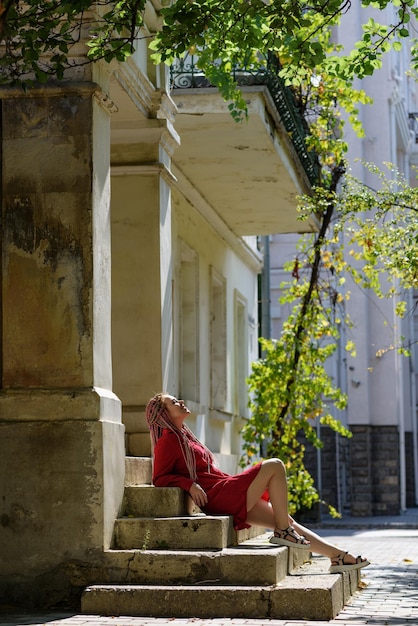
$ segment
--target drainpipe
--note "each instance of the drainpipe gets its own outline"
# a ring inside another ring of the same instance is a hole
[[[410,366],[411,403],[412,430],[413,446],[413,462],[414,474],[415,496],[415,505],[418,505],[418,423],[416,381],[416,367],[417,367],[415,351],[415,346],[413,346],[409,362]],[[409,320],[409,335],[410,341],[413,341],[415,337],[415,332],[414,315],[411,313]],[[414,300],[412,291],[409,291],[408,296],[408,310],[412,312],[414,309]]]
[[[403,369],[402,357],[396,349],[395,353],[396,391],[398,410],[399,444],[400,476],[400,506],[401,512],[406,511],[406,471],[405,448],[405,415]],[[399,325],[401,320],[399,320],[394,312],[395,338],[395,345],[399,345],[400,339]],[[394,307],[396,307],[399,297],[394,297]]]
[[[400,507],[401,511],[406,510],[406,476],[405,453],[405,424],[404,401],[401,357],[396,349],[395,354],[395,384],[397,400],[398,412],[399,446],[400,474]],[[397,154],[397,149],[396,130],[397,126],[396,115],[396,102],[397,98],[396,94],[389,100],[390,120],[390,142],[391,162],[396,165],[398,163]],[[396,295],[393,299],[394,333],[395,345],[399,344],[400,337],[399,326],[400,321],[395,314],[396,305],[399,299]]]
[[[261,275],[261,288],[260,292],[261,300],[260,304],[261,306],[261,336],[267,339],[271,338],[271,332],[270,293],[270,240],[269,236],[261,236],[261,243],[263,255],[263,267]]]
[[[269,236],[262,236],[258,239],[263,257],[263,265],[260,277],[259,294],[259,309],[260,331],[260,336],[266,339],[271,339],[271,304],[270,281],[270,240]],[[267,453],[267,440],[264,441],[260,451],[262,456],[265,457]]]

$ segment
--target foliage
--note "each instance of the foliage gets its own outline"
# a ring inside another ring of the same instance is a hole
[[[309,508],[320,499],[313,480],[304,464],[305,447],[301,438],[302,434],[313,446],[322,447],[316,426],[318,421],[344,436],[351,436],[331,412],[330,405],[334,405],[337,411],[345,407],[347,399],[327,372],[327,361],[337,348],[341,324],[348,322],[343,310],[344,296],[340,287],[344,281],[342,274],[345,268],[342,248],[337,245],[333,231],[334,222],[340,203],[339,187],[345,174],[345,157],[347,146],[343,135],[344,121],[342,110],[360,136],[364,132],[358,120],[358,104],[370,102],[363,91],[354,89],[350,83],[327,73],[323,68],[300,65],[297,82],[293,80],[293,88],[300,111],[309,124],[308,146],[318,154],[321,166],[321,177],[311,196],[302,199],[300,207],[300,219],[315,218],[319,225],[318,233],[301,239],[297,258],[286,267],[293,279],[284,287],[282,303],[294,306],[278,340],[262,339],[263,358],[254,364],[249,380],[251,417],[242,431],[245,451],[241,464],[246,465],[263,447],[268,456],[278,456],[287,464],[289,488],[289,504],[291,512],[301,508]],[[330,30],[320,30],[316,37],[322,48],[331,54],[336,51],[330,39]],[[290,58],[291,52],[281,47],[281,58]],[[330,507],[330,511],[336,516],[336,510]]]
[[[346,80],[371,74],[380,66],[382,56],[391,46],[398,50],[401,38],[413,36],[408,29],[411,17],[418,14],[415,0],[362,0],[362,7],[374,7],[378,11],[393,6],[396,18],[393,25],[387,27],[370,18],[363,26],[363,33],[354,50],[331,56],[320,40],[319,34],[338,22],[341,16],[351,9],[351,0],[221,0],[177,0],[161,10],[163,24],[152,45],[156,62],[170,62],[192,48],[200,51],[199,65],[207,77],[219,88],[225,99],[232,101],[239,110],[245,110],[245,103],[231,75],[231,68],[235,63],[243,66],[263,64],[267,51],[279,55],[286,49],[291,60],[284,73],[288,81],[298,81],[299,67],[315,68],[322,65],[327,74]],[[101,59],[122,61],[133,52],[138,39],[154,35],[143,30],[146,0],[23,0],[0,0],[0,84],[27,84],[28,80],[47,81],[49,77],[63,78],[67,69]],[[80,42],[88,47],[87,57],[80,49]]]
[[[243,464],[249,463],[262,448],[271,456],[279,456],[287,463],[290,492],[290,507],[292,512],[303,507],[310,508],[320,498],[304,465],[304,447],[301,434],[315,447],[322,447],[316,428],[318,421],[344,436],[351,436],[334,416],[345,406],[347,399],[327,372],[326,362],[336,349],[340,338],[340,328],[352,326],[344,307],[351,294],[347,288],[346,277],[351,276],[353,283],[372,291],[382,298],[402,295],[405,289],[418,289],[418,188],[410,186],[404,178],[391,164],[387,164],[387,171],[381,173],[375,165],[364,163],[365,167],[375,174],[379,183],[375,191],[347,173],[337,193],[321,188],[314,195],[300,199],[302,214],[322,214],[322,227],[318,235],[301,237],[296,257],[286,268],[292,278],[283,285],[282,303],[294,306],[292,312],[284,324],[282,333],[277,340],[261,339],[263,357],[254,364],[249,380],[252,416],[243,431],[245,455]],[[396,311],[400,319],[406,314],[406,301],[401,299]],[[344,348],[355,357],[355,344],[349,336]],[[409,354],[408,347],[401,344],[390,346],[405,355]],[[375,356],[382,356],[383,350],[378,350]],[[331,507],[333,516],[338,513]]]
[[[343,132],[346,118],[360,137],[364,133],[358,118],[358,105],[372,102],[363,91],[354,89],[346,66],[340,77],[334,70],[339,49],[331,43],[329,30],[317,30],[316,43],[329,55],[317,68],[301,61],[296,69],[292,61],[292,49],[281,46],[282,75],[292,87],[301,113],[309,123],[308,146],[318,154],[321,165],[321,177],[311,196],[300,199],[300,219],[317,218],[319,225],[318,234],[301,238],[297,257],[286,267],[293,279],[283,286],[282,304],[294,307],[277,340],[261,339],[263,357],[254,364],[249,380],[251,417],[243,431],[244,449],[243,466],[250,462],[262,449],[265,456],[278,456],[287,463],[291,512],[311,506],[320,499],[312,478],[304,465],[305,440],[316,447],[322,447],[317,424],[326,425],[342,436],[350,436],[350,432],[341,425],[338,415],[348,400],[327,371],[328,361],[339,345],[342,326],[349,328],[352,324],[345,311],[345,303],[351,296],[345,285],[347,274],[361,287],[371,289],[380,297],[390,297],[399,289],[416,287],[418,251],[416,211],[411,218],[418,195],[397,172],[382,173],[370,164],[365,164],[376,176],[379,191],[372,190],[346,174],[345,156],[347,148]],[[356,347],[350,338],[344,348],[354,356]],[[401,300],[396,311],[401,317],[405,312],[405,302]],[[395,346],[401,353],[408,354],[406,347]],[[337,511],[328,504],[331,514],[338,515]],[[379,30],[382,37],[387,31]]]
[[[12,85],[21,84],[25,86],[34,81],[45,83],[50,76],[59,79],[64,78],[66,70],[100,59],[124,61],[134,50],[140,27],[143,23],[143,14],[146,0],[99,0],[95,3],[88,0],[4,0],[0,1],[0,84]],[[89,58],[86,58],[83,45],[87,45]]]
[[[410,36],[406,26],[418,11],[414,0],[381,0],[377,2],[366,0],[361,3],[364,8],[371,7],[382,10],[389,6],[393,6],[396,20],[392,26],[383,25],[370,18],[363,25],[363,34],[352,51],[330,55],[328,45],[321,41],[321,34],[329,31],[351,7],[351,0],[313,0],[308,2],[293,0],[178,0],[163,10],[164,24],[151,46],[155,51],[155,61],[169,63],[190,50],[199,51],[200,57],[197,65],[220,91],[225,99],[233,102],[238,109],[246,112],[245,102],[230,71],[235,65],[243,67],[262,65],[267,51],[287,60],[282,75],[291,84],[299,84],[305,70],[310,72],[320,67],[325,74],[344,81],[351,81],[354,76],[363,77],[371,74],[381,66],[383,54],[393,47],[400,49],[400,38]]]
[[[287,269],[291,271],[293,279],[286,287],[282,301],[294,304],[293,310],[283,327],[279,340],[262,339],[264,357],[254,365],[249,381],[252,415],[243,431],[245,455],[242,462],[247,464],[266,440],[268,456],[278,456],[287,464],[289,485],[294,485],[290,492],[289,505],[291,513],[303,507],[309,508],[320,499],[311,477],[304,464],[305,447],[300,440],[301,433],[316,447],[323,446],[316,429],[316,419],[343,435],[350,436],[348,432],[328,410],[326,401],[332,401],[338,409],[344,409],[347,400],[326,371],[326,362],[336,349],[339,336],[339,322],[334,319],[334,308],[343,301],[335,280],[324,280],[321,273],[330,260],[330,255],[326,253],[331,222],[338,202],[337,187],[345,169],[341,165],[333,166],[328,191],[323,187],[309,200],[316,215],[321,215],[321,226],[318,233],[302,240],[297,258]]]
[[[365,288],[371,289],[380,297],[391,297],[405,290],[418,288],[418,188],[410,186],[401,172],[397,171],[391,163],[386,164],[387,171],[380,171],[375,165],[366,163],[365,166],[376,175],[378,183],[377,190],[369,188],[348,176],[341,196],[343,204],[340,219],[336,229],[337,234],[344,229],[350,246],[349,253],[355,262],[362,261],[360,268],[354,263],[345,265],[345,269],[350,272],[355,282]],[[405,313],[405,307],[399,304],[398,313],[402,318]]]

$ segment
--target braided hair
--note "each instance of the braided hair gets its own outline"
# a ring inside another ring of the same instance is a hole
[[[179,443],[190,477],[193,481],[197,481],[196,466],[196,460],[194,452],[188,441],[198,443],[205,451],[205,459],[208,464],[208,468],[210,463],[215,464],[215,460],[210,450],[199,441],[187,425],[183,424],[180,430],[171,420],[165,404],[167,395],[163,393],[158,393],[152,398],[148,402],[145,413],[150,433],[153,450],[162,435],[164,429],[168,429],[175,434]]]

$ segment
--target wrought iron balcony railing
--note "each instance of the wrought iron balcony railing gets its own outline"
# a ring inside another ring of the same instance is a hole
[[[261,68],[246,68],[235,66],[232,71],[234,79],[239,86],[246,86],[263,85],[267,87],[285,128],[291,139],[297,154],[311,184],[317,184],[319,177],[319,164],[316,154],[306,148],[306,140],[309,130],[306,122],[300,113],[291,89],[286,86],[279,75],[280,63],[272,54],[268,59],[266,66]],[[171,89],[199,88],[212,87],[210,82],[199,69],[196,64],[198,57],[188,54],[183,58],[176,61],[170,68]]]

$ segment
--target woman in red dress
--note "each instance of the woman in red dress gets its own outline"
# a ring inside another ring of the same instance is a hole
[[[331,561],[330,572],[335,573],[361,568],[369,565],[369,561],[361,557],[355,557],[323,539],[315,533],[295,521],[288,513],[288,498],[286,472],[283,462],[275,458],[263,461],[236,475],[227,474],[219,469],[211,452],[195,436],[184,422],[190,412],[183,402],[168,394],[157,394],[147,404],[146,415],[152,441],[154,458],[153,473],[153,484],[158,487],[179,487],[188,492],[195,504],[208,514],[232,515],[237,530],[254,525],[273,529],[273,534],[269,542],[279,545],[300,548],[308,548],[313,552],[329,557]]]

